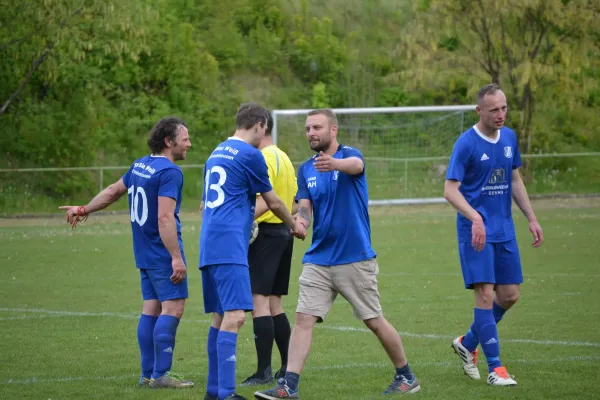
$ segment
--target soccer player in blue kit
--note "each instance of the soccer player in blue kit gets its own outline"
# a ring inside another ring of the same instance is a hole
[[[318,109],[308,113],[305,128],[310,146],[317,154],[301,165],[298,171],[298,219],[305,230],[309,227],[311,219],[314,219],[312,244],[303,259],[303,271],[299,279],[300,288],[295,324],[292,332],[286,373],[273,388],[255,393],[255,399],[298,399],[300,374],[309,355],[315,323],[323,321],[338,294],[342,295],[352,305],[355,315],[375,334],[386,351],[395,368],[394,380],[383,393],[388,394],[414,393],[420,390],[420,384],[410,369],[399,334],[383,315],[378,288],[377,276],[379,271],[376,255],[371,245],[368,205],[368,190],[363,156],[359,150],[337,143],[338,123],[335,113],[329,109]]]
[[[478,352],[477,345],[481,345],[488,364],[488,384],[499,386],[513,386],[517,383],[508,373],[499,358],[500,348],[497,327],[503,316],[518,300],[523,279],[521,264],[512,215],[512,198],[529,222],[529,228],[534,238],[533,247],[539,247],[543,241],[543,233],[530,203],[526,189],[519,172],[521,161],[517,138],[514,131],[504,126],[507,110],[506,97],[498,85],[490,84],[480,88],[476,110],[480,118],[479,122],[460,136],[454,146],[445,181],[444,196],[457,211],[457,229],[459,254],[465,287],[474,291],[475,299],[474,320],[468,332],[453,341],[452,346],[460,358],[465,374],[473,379],[479,379],[480,375],[476,365]]]
[[[217,146],[205,164],[205,188],[202,205],[202,224],[200,238],[200,255],[199,266],[201,270],[205,313],[213,313],[207,341],[208,371],[206,399],[232,400],[245,398],[235,393],[236,349],[238,332],[245,320],[245,312],[254,310],[248,263],[248,250],[257,192],[261,195],[270,210],[297,234],[296,223],[284,202],[275,194],[269,181],[267,165],[261,152],[258,148],[267,128],[268,111],[254,102],[240,105],[236,115],[236,130],[233,136]]]
[[[191,144],[186,124],[180,119],[171,117],[162,119],[151,130],[148,141],[152,154],[136,160],[122,178],[99,193],[86,206],[61,206],[60,209],[66,210],[67,221],[74,225],[89,214],[106,208],[127,193],[129,202],[135,261],[140,272],[143,309],[139,320],[137,333],[141,356],[142,371],[139,382],[141,387],[164,388],[192,388],[193,383],[185,380],[180,376],[171,372],[176,332],[184,310],[185,300],[188,296],[188,289],[186,263],[181,236],[179,213],[182,197],[183,176],[181,170],[174,162],[185,159]]]

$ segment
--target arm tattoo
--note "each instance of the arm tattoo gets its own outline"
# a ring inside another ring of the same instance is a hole
[[[298,211],[298,214],[299,216],[310,224],[310,218],[311,220],[310,211],[307,207],[300,207]]]

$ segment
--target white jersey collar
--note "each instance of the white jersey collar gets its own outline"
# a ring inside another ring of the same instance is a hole
[[[495,139],[491,139],[491,138],[485,135],[478,129],[476,125],[474,125],[473,128],[478,135],[480,137],[484,140],[492,144],[496,144],[500,139],[501,134],[501,130],[497,130],[497,135]]]

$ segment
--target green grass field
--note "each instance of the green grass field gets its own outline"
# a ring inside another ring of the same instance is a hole
[[[463,288],[455,240],[454,212],[447,206],[372,208],[372,239],[380,264],[380,288],[385,315],[402,334],[410,363],[421,382],[422,390],[414,399],[600,399],[600,290],[599,251],[600,223],[600,199],[535,202],[535,207],[546,236],[543,247],[533,250],[525,219],[516,217],[525,277],[520,303],[507,314],[499,327],[503,361],[520,385],[514,388],[487,387],[485,380],[472,381],[463,375],[459,362],[449,346],[452,338],[464,333],[472,320],[473,295]],[[199,271],[194,267],[198,256],[199,217],[191,213],[182,215],[189,268],[190,296],[178,336],[173,369],[197,383],[194,389],[179,391],[156,391],[136,388],[139,367],[136,329],[141,303],[138,271],[134,268],[128,215],[94,216],[74,231],[60,219],[0,220],[0,399],[200,399],[204,396],[207,366],[205,340],[209,323],[203,309]],[[325,322],[315,330],[313,349],[300,383],[302,399],[381,399],[381,391],[391,382],[394,372],[376,338],[352,315],[351,307],[339,297]],[[254,371],[255,357],[250,319],[238,336],[238,383]],[[310,241],[296,242],[291,293],[284,302],[292,320],[298,293],[297,279],[301,271],[301,258]],[[242,388],[239,393],[250,398],[254,390]],[[274,367],[279,368],[279,354],[274,348]],[[485,359],[481,357],[480,371],[485,378]]]

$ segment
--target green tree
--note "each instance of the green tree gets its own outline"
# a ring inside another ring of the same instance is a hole
[[[414,82],[418,85],[455,81],[458,74],[467,74],[468,93],[472,96],[481,83],[496,82],[504,87],[513,110],[511,114],[524,151],[528,153],[534,151],[535,130],[534,119],[537,105],[542,101],[550,86],[565,94],[586,89],[597,83],[597,79],[592,79],[583,72],[597,64],[599,47],[597,22],[600,17],[600,3],[592,0],[568,0],[558,1],[532,0],[503,0],[499,1],[483,0],[427,0],[418,4],[416,11],[417,18],[397,50],[403,52],[415,61],[410,73],[394,73],[389,79]],[[570,96],[570,101],[575,101],[575,96]]]

